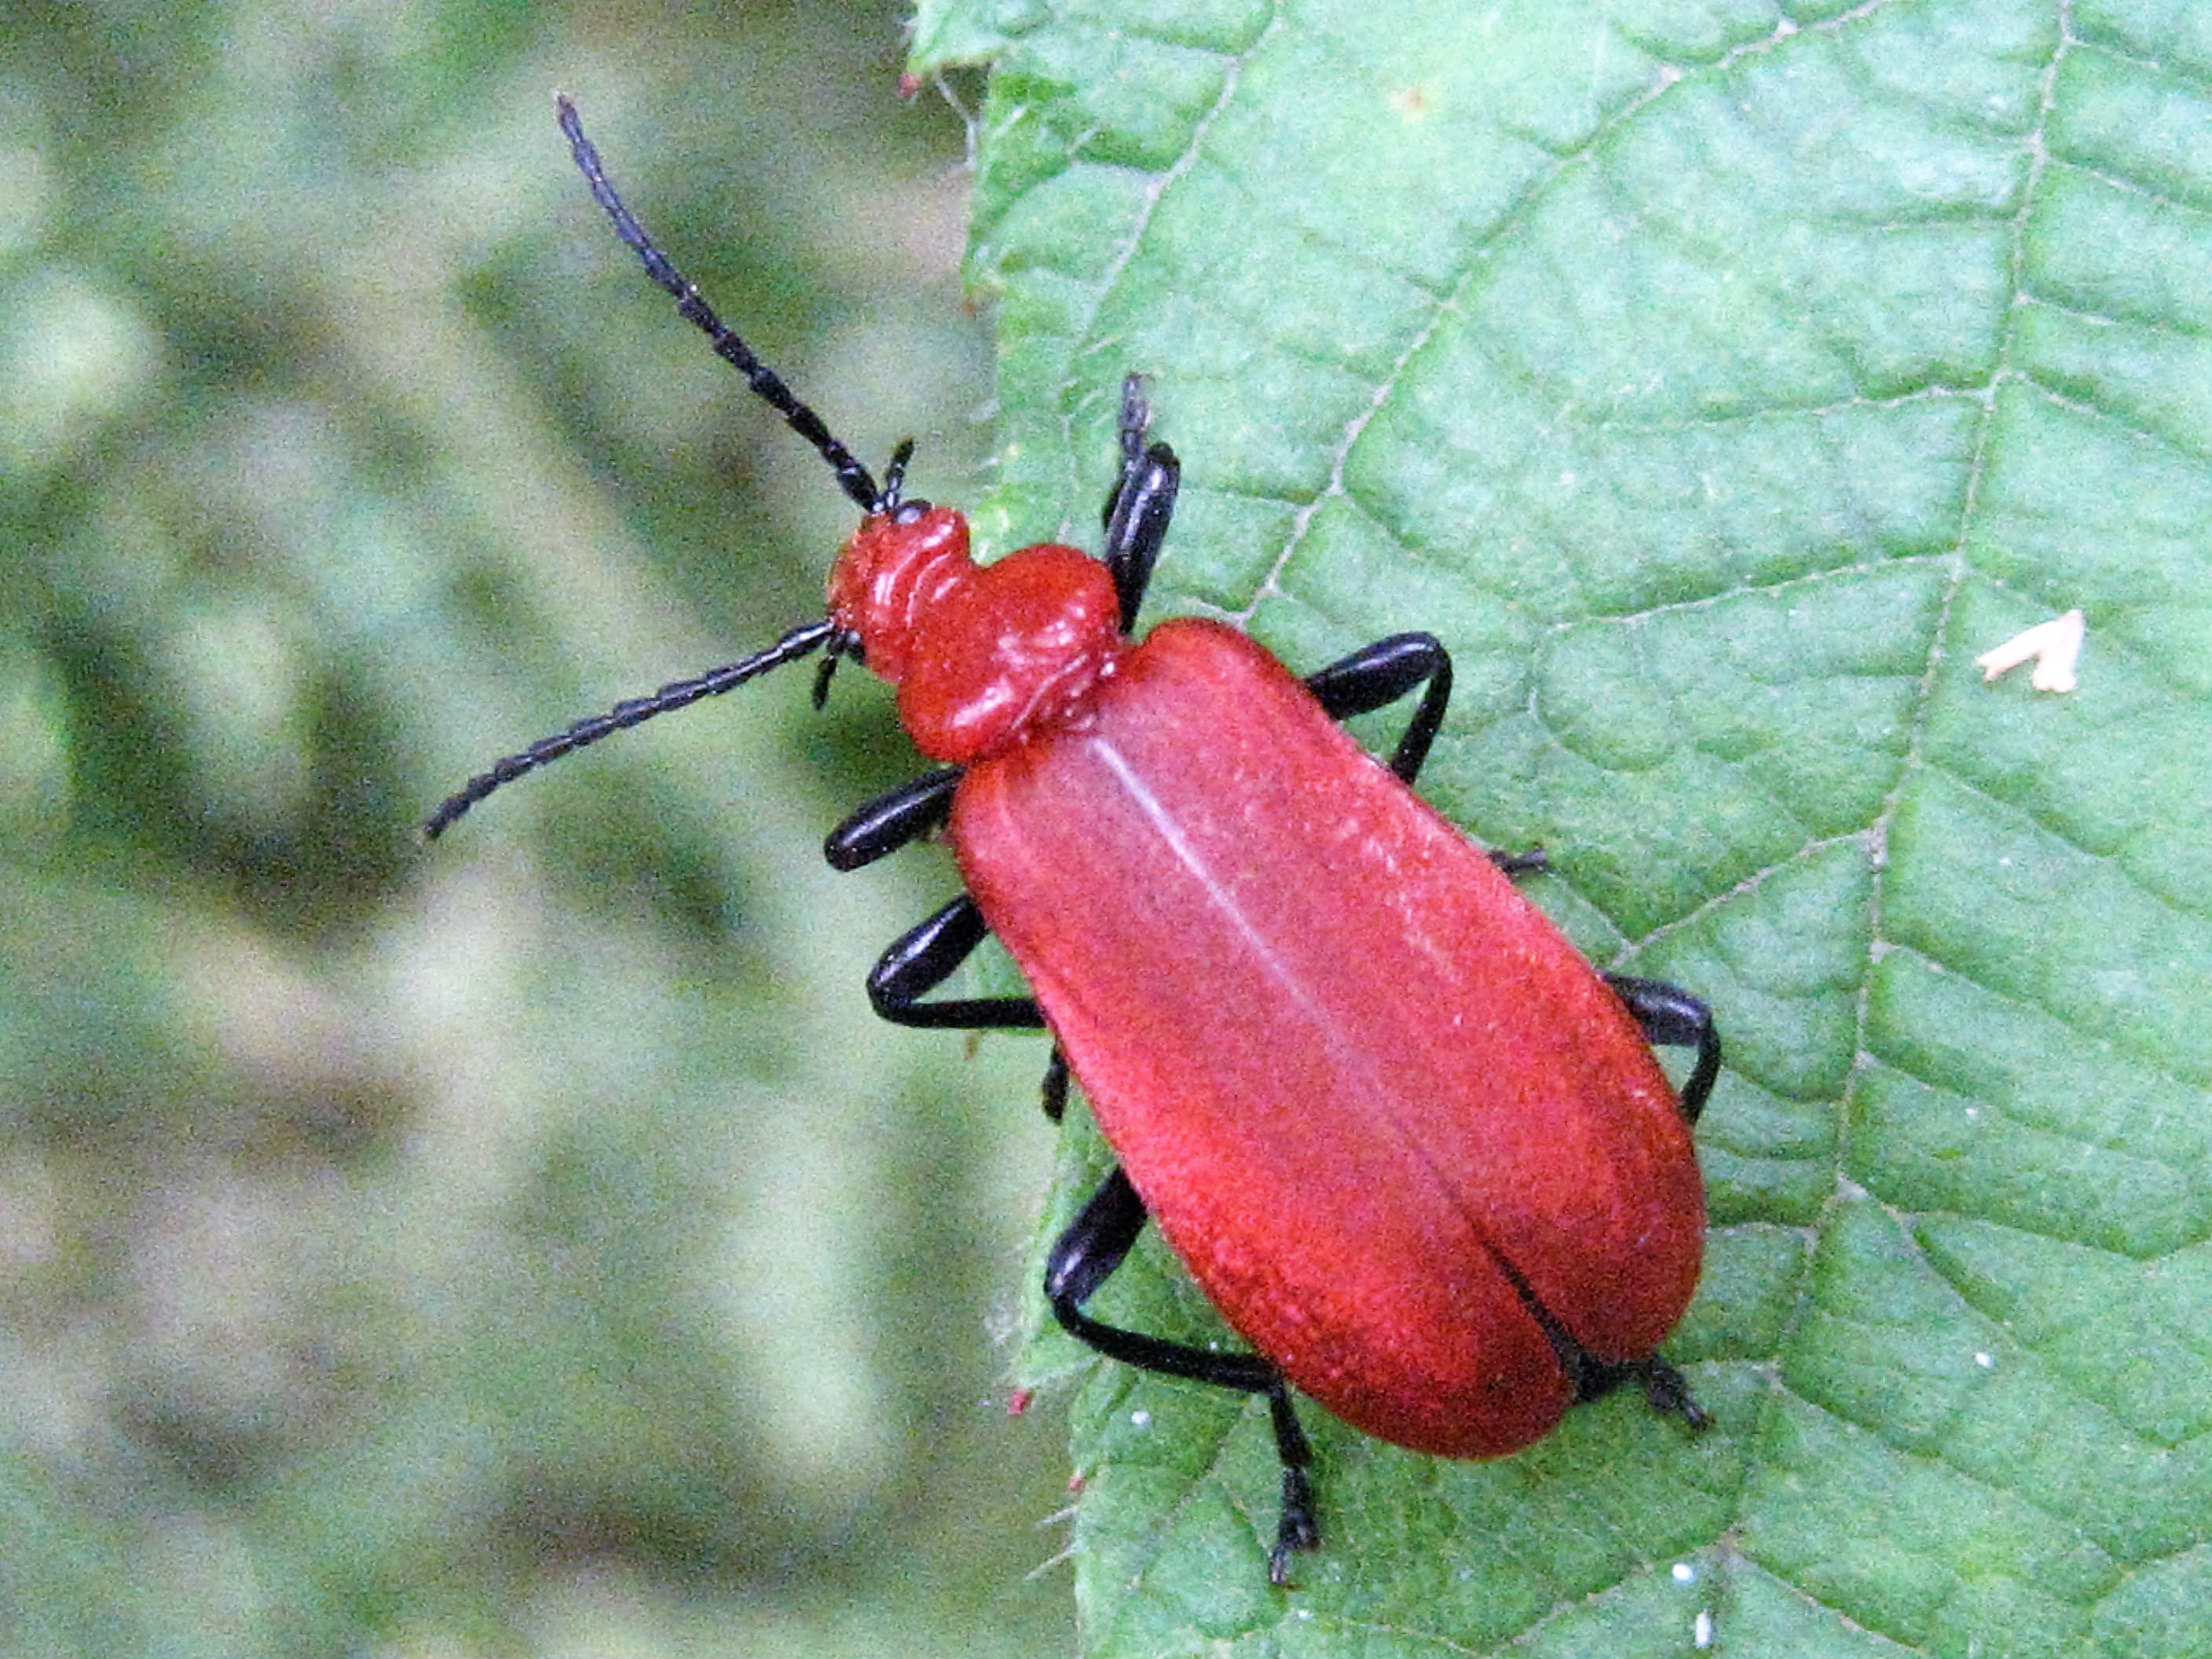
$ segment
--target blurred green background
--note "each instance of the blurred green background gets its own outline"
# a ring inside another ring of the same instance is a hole
[[[433,850],[412,838],[423,811],[488,760],[580,714],[740,654],[809,617],[852,514],[817,459],[748,395],[606,232],[553,127],[551,90],[576,95],[618,183],[682,265],[865,459],[916,435],[915,489],[951,501],[975,493],[987,440],[988,326],[962,306],[963,123],[935,94],[900,101],[901,12],[885,4],[541,5],[422,3],[8,6],[0,51],[0,702],[6,893],[0,961],[0,1644],[14,1653],[1053,1653],[1071,1645],[1057,1528],[1066,1465],[1056,1420],[1005,1413],[1023,1256],[1051,1151],[1034,1105],[1038,1045],[894,1032],[868,1018],[860,981],[881,945],[952,884],[929,854],[835,878],[817,846],[845,808],[915,769],[879,687],[848,672],[826,717],[810,714],[803,670],[576,757],[484,806]]]

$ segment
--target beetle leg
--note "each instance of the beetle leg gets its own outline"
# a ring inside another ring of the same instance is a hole
[[[1056,1042],[1052,1050],[1041,1088],[1042,1109],[1049,1122],[1058,1124],[1063,1119],[1069,1091],[1070,1074],[1064,1054]]]
[[[1652,1409],[1662,1414],[1680,1417],[1692,1431],[1702,1431],[1710,1425],[1711,1418],[1690,1395],[1686,1380],[1675,1368],[1653,1355],[1627,1369],[1639,1380]]]
[[[1409,786],[1416,781],[1445,712],[1452,685],[1452,668],[1448,652],[1431,635],[1412,633],[1388,637],[1307,676],[1304,682],[1332,719],[1340,720],[1381,708],[1425,683],[1428,690],[1389,762],[1393,772]],[[1485,854],[1504,873],[1515,877],[1543,870],[1548,862],[1540,848],[1518,854],[1492,850]]]
[[[1273,1583],[1286,1583],[1292,1554],[1317,1547],[1319,1536],[1310,1468],[1312,1455],[1282,1376],[1271,1364],[1256,1354],[1218,1352],[1105,1325],[1081,1312],[1082,1305],[1121,1264],[1147,1220],[1143,1201],[1117,1165],[1053,1245],[1047,1260],[1043,1290],[1057,1320],[1069,1333],[1109,1358],[1142,1370],[1267,1397],[1276,1445],[1283,1469],[1280,1520],[1268,1567]]]
[[[1044,1024],[1034,1001],[1028,999],[977,999],[923,1006],[917,1000],[942,982],[981,941],[981,916],[952,914],[975,908],[964,896],[900,939],[884,952],[867,981],[872,1004],[881,1017],[900,1024],[993,1029],[1036,1029]],[[870,802],[848,817],[828,838],[824,849],[826,860],[841,872],[862,867],[941,828],[949,813],[960,769],[933,770]],[[1070,1083],[1065,1059],[1055,1043],[1041,1085],[1042,1106],[1049,1121],[1058,1123],[1064,1114]]]
[[[1680,1110],[1686,1123],[1695,1125],[1713,1088],[1722,1060],[1721,1045],[1709,1007],[1703,1001],[1664,981],[1607,974],[1604,977],[1642,1027],[1648,1041],[1656,1046],[1694,1046],[1698,1053],[1691,1075],[1680,1092]]]
[[[1392,770],[1408,785],[1416,779],[1443,717],[1452,687],[1452,666],[1448,652],[1434,636],[1423,632],[1388,636],[1306,677],[1305,683],[1333,720],[1340,720],[1383,708],[1424,684],[1427,688],[1389,763]]]
[[[1587,1403],[1602,1396],[1632,1378],[1640,1384],[1653,1411],[1679,1418],[1693,1431],[1707,1428],[1711,1417],[1695,1402],[1681,1374],[1655,1353],[1626,1361],[1606,1360],[1591,1354],[1544,1305],[1539,1297],[1509,1262],[1498,1263],[1512,1284],[1527,1311],[1541,1330],[1573,1391],[1575,1404]]]
[[[948,819],[961,769],[949,768],[931,771],[866,804],[846,818],[827,838],[824,847],[825,860],[835,869],[846,872],[862,867],[941,828]]]
[[[988,936],[988,930],[973,898],[963,894],[901,937],[885,951],[868,976],[866,991],[878,1016],[896,1024],[925,1029],[1042,1030],[1046,1023],[1037,1004],[1030,998],[984,998],[922,1002],[920,999],[942,984]]]
[[[1122,631],[1132,632],[1170,520],[1179,486],[1180,463],[1165,443],[1146,443],[1150,410],[1142,393],[1142,377],[1133,373],[1124,380],[1120,418],[1122,466],[1103,514],[1106,541],[1102,556],[1114,579]]]
[[[1712,1419],[1691,1395],[1687,1382],[1678,1370],[1654,1354],[1636,1361],[1604,1362],[1577,1352],[1574,1360],[1565,1367],[1575,1385],[1577,1404],[1587,1403],[1632,1380],[1642,1388],[1650,1408],[1660,1414],[1679,1418],[1692,1431],[1703,1431]]]
[[[1548,855],[1541,847],[1535,847],[1522,852],[1513,853],[1497,848],[1485,849],[1484,856],[1500,872],[1510,878],[1539,872],[1548,868]]]

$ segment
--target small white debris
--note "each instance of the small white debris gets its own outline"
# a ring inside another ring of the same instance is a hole
[[[2031,628],[1974,659],[1984,671],[1985,681],[1992,680],[2032,658],[2038,662],[2030,683],[2037,691],[2070,692],[2076,689],[2075,667],[2087,629],[2082,611],[2075,610]]]
[[[1994,1369],[1996,1362],[1994,1357],[1989,1353],[1978,1352],[1974,1357],[1977,1365],[1985,1369]]]
[[[1686,1562],[1678,1562],[1671,1568],[1671,1576],[1674,1582],[1683,1583],[1693,1582],[1696,1576],[1694,1566]]]
[[[1139,1408],[1131,1412],[1129,1419],[1133,1425],[1139,1428],[1148,1427],[1152,1419],[1152,1415],[1149,1410]]]
[[[1695,1648],[1702,1650],[1712,1646],[1713,1631],[1713,1620],[1710,1611],[1701,1610],[1693,1620],[1693,1641]]]

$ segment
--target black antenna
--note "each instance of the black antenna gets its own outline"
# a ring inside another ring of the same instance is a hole
[[[556,94],[559,124],[594,198],[607,215],[619,239],[638,254],[648,276],[677,301],[679,313],[708,335],[716,352],[744,374],[751,390],[778,411],[798,434],[808,441],[830,465],[843,491],[867,514],[886,510],[886,498],[866,468],[830,433],[823,421],[719,319],[694,283],[682,274],[653,241],[609,181],[596,149],[584,133],[576,107],[565,94]]]
[[[729,690],[760,675],[803,658],[827,645],[842,651],[842,630],[828,619],[795,628],[772,646],[749,657],[691,679],[671,683],[649,696],[621,702],[605,713],[577,721],[562,732],[538,741],[523,750],[503,758],[447,799],[422,826],[422,839],[433,841],[471,808],[498,788],[565,755],[654,717]]]

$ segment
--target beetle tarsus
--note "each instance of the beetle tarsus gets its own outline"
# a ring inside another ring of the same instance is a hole
[[[1294,1555],[1317,1550],[1321,1542],[1320,1530],[1313,1511],[1314,1496],[1311,1480],[1305,1470],[1285,1467],[1283,1478],[1282,1507],[1277,1538],[1269,1557],[1269,1580],[1276,1588],[1296,1588],[1290,1575]]]
[[[1686,1381],[1677,1369],[1654,1355],[1638,1364],[1635,1370],[1650,1407],[1660,1414],[1678,1417],[1692,1432],[1702,1432],[1711,1425],[1711,1419],[1690,1394]]]
[[[1276,1540],[1269,1556],[1269,1579],[1277,1587],[1291,1588],[1290,1570],[1292,1555],[1317,1549],[1321,1541],[1315,1493],[1310,1471],[1312,1451],[1297,1420],[1287,1386],[1279,1379],[1269,1393],[1271,1421],[1283,1468],[1279,1517]]]
[[[1105,1356],[1137,1369],[1268,1398],[1272,1430],[1283,1469],[1281,1517],[1270,1560],[1271,1582],[1285,1584],[1291,1554],[1317,1547],[1320,1536],[1310,1474],[1311,1448],[1299,1424],[1288,1386],[1273,1364],[1255,1353],[1214,1352],[1103,1324],[1082,1312],[1083,1305],[1124,1261],[1147,1220],[1144,1203],[1122,1170],[1116,1165],[1048,1253],[1044,1285],[1046,1297],[1057,1320],[1069,1333]]]

